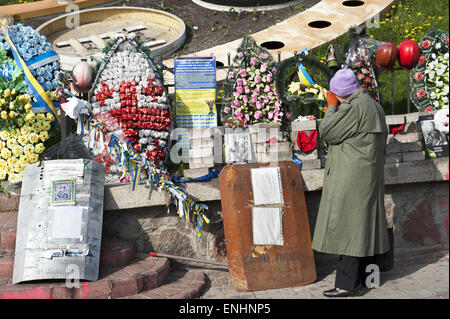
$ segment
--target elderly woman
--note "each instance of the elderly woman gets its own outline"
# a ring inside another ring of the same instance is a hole
[[[322,196],[312,244],[313,249],[320,252],[340,255],[336,273],[335,288],[323,292],[326,297],[342,297],[362,295],[365,282],[366,266],[378,255],[388,252],[390,248],[384,202],[384,166],[387,131],[384,112],[380,104],[370,97],[366,89],[361,88],[353,72],[348,69],[338,70],[330,82],[330,92],[327,98],[328,108],[319,128],[320,137],[328,148],[328,153],[323,184]]]

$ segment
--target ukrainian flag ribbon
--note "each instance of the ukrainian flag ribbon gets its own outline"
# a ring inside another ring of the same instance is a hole
[[[298,66],[298,70],[297,71],[299,79],[302,84],[308,85],[312,85],[316,84],[314,82],[304,67],[301,61],[300,61]],[[306,48],[302,51],[301,51],[300,55],[305,54],[307,54],[307,50]]]
[[[17,65],[23,70],[24,75],[24,79],[26,83],[32,92],[34,97],[37,99],[37,103],[38,107],[43,107],[54,116],[57,120],[58,124],[60,124],[60,118],[56,111],[52,101],[32,74],[27,65],[21,57],[16,48],[10,37],[10,33],[5,26],[2,26],[2,30],[4,34],[6,39],[11,47],[11,52],[12,52]]]

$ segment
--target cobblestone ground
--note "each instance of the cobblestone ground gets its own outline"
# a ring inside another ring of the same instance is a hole
[[[380,287],[369,290],[362,296],[358,297],[350,297],[353,299],[449,299],[449,259],[448,254],[431,263],[427,263],[422,260],[423,263],[416,263],[407,262],[397,263],[393,270],[381,273],[380,282]],[[250,292],[239,292],[234,289],[229,281],[229,277],[228,270],[223,268],[207,269],[203,267],[189,265],[189,270],[200,271],[205,273],[209,279],[207,285],[202,294],[201,299],[306,299],[310,298],[319,299],[329,299],[321,294],[323,291],[334,287],[335,271],[325,274],[319,274],[315,283],[306,286]]]

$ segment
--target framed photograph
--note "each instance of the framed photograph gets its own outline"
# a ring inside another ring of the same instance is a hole
[[[225,153],[225,163],[238,163],[242,164],[249,163],[255,163],[256,161],[253,150],[250,132],[239,132],[228,132],[224,135]]]
[[[445,134],[436,129],[434,121],[434,115],[427,115],[425,116],[419,116],[419,127],[423,135],[424,144],[426,149],[435,154],[436,157],[445,157],[449,156],[449,151],[448,142],[447,138]]]
[[[52,182],[51,196],[51,205],[75,205],[75,180],[61,180]]]

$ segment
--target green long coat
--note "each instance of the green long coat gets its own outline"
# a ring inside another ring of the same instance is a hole
[[[384,203],[384,167],[387,131],[384,112],[381,106],[369,96],[366,89],[359,89],[338,107],[330,105],[319,127],[320,137],[328,147],[328,152],[324,175],[322,195],[312,243],[312,248],[317,251],[332,254],[362,257],[385,253],[390,249],[387,231],[387,224]]]

